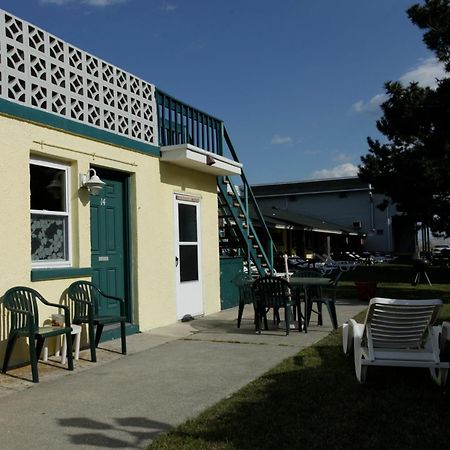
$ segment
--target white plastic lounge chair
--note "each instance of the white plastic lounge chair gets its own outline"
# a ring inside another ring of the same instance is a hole
[[[442,304],[442,300],[403,300],[379,298],[374,298],[370,301],[365,323],[361,325],[352,319],[343,325],[343,349],[345,354],[349,354],[354,349],[355,372],[359,382],[364,383],[368,366],[387,366],[420,367],[428,368],[434,381],[441,386],[445,384],[450,363],[440,361],[440,354],[439,343],[441,327],[433,325]]]

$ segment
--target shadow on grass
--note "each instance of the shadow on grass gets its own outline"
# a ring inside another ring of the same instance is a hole
[[[287,360],[231,397],[210,408],[197,418],[184,424],[168,434],[157,439],[149,449],[185,448],[189,449],[269,449],[322,448],[326,449],[355,448],[377,449],[382,448],[447,448],[450,441],[449,395],[434,385],[426,369],[369,368],[366,385],[360,385],[355,378],[352,358],[343,355],[340,344],[341,332],[337,331],[314,346]]]

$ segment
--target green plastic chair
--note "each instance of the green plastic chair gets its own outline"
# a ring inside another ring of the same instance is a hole
[[[327,289],[331,288],[332,292],[331,297],[323,295],[323,290],[321,286],[312,286],[308,287],[307,304],[305,308],[306,314],[306,325],[309,326],[312,311],[316,313],[318,317],[317,324],[323,326],[322,307],[323,303],[326,306],[332,323],[333,329],[338,329],[336,306],[335,308],[337,286],[343,272],[339,272],[337,275],[326,288]],[[321,273],[313,270],[306,270],[304,271],[299,271],[294,273],[292,277],[315,278],[323,277]],[[313,303],[316,303],[317,307],[317,312],[313,308]]]
[[[92,362],[96,362],[96,349],[100,341],[104,325],[115,323],[120,323],[121,335],[121,346],[122,354],[127,354],[126,343],[126,332],[125,327],[126,321],[125,304],[124,299],[103,293],[100,289],[90,282],[84,281],[78,281],[71,284],[68,289],[68,296],[74,303],[74,314],[73,323],[79,325],[84,323],[88,324],[88,328],[89,342]],[[99,315],[99,305],[100,297],[119,302],[120,304],[120,315]],[[96,327],[95,336],[93,331]]]
[[[301,289],[297,289],[297,302],[299,306],[303,300],[305,303],[305,332],[309,325],[311,314],[313,311],[312,306],[314,301],[318,299],[321,294],[320,287],[314,286],[308,286],[306,290],[308,294],[305,296]],[[298,271],[294,272],[291,278],[320,278],[323,276],[320,272],[313,269],[305,269]],[[321,307],[319,304],[317,314],[318,312],[318,322],[322,321],[321,314]],[[296,320],[296,307],[294,307],[294,320]]]
[[[291,286],[285,279],[273,276],[267,276],[257,279],[252,286],[253,296],[255,300],[256,324],[256,329],[259,334],[261,333],[261,327],[263,319],[266,330],[268,328],[267,319],[267,313],[272,307],[278,323],[280,324],[279,309],[284,307],[285,311],[286,335],[288,335],[290,330],[290,320],[292,301]],[[301,331],[301,325],[299,320],[299,331]]]
[[[35,290],[27,287],[19,286],[9,289],[4,296],[4,307],[11,312],[11,325],[7,343],[2,372],[6,373],[11,355],[15,344],[18,337],[28,337],[29,343],[30,360],[32,368],[32,378],[34,383],[39,382],[38,367],[38,360],[46,338],[65,334],[68,351],[67,353],[68,369],[73,371],[72,342],[70,320],[70,314],[69,307],[64,305],[50,303],[40,294]],[[48,326],[40,327],[39,320],[38,301],[48,306],[64,310],[65,322],[65,327]]]
[[[252,287],[253,279],[251,275],[247,275],[242,273],[240,273],[233,279],[233,283],[238,287],[239,291],[239,302],[238,313],[237,328],[240,328],[241,323],[243,314],[244,308],[246,304],[254,304],[254,301],[252,293]]]

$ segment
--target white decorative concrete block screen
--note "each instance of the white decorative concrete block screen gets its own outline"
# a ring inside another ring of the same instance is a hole
[[[154,86],[110,64],[87,53],[28,23],[0,9],[0,97],[13,102],[54,114],[136,140],[158,146],[157,133],[155,91]]]

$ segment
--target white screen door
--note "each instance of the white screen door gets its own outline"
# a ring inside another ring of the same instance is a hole
[[[187,314],[193,316],[197,316],[203,314],[203,301],[201,275],[200,219],[200,208],[199,199],[177,194],[175,198],[175,261],[177,292],[177,318],[180,319]]]

